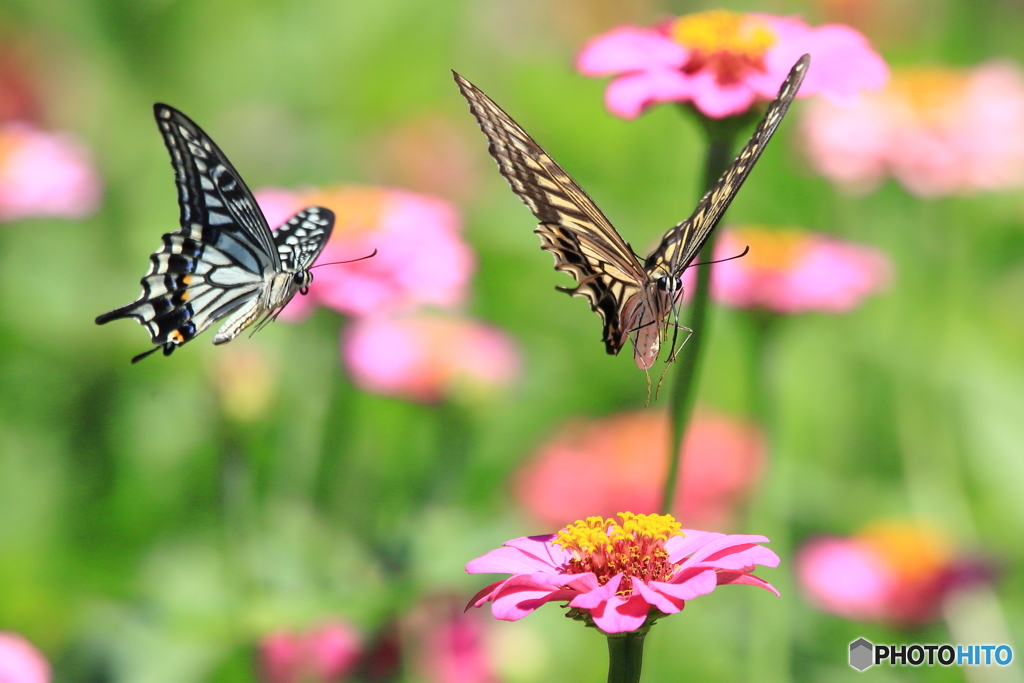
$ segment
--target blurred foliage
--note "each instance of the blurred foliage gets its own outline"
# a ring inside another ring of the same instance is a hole
[[[633,123],[613,119],[602,107],[603,83],[575,74],[572,58],[586,37],[626,21],[644,23],[713,4],[557,0],[388,0],[380,3],[325,0],[2,0],[0,37],[27,55],[49,127],[73,131],[90,144],[107,186],[102,210],[87,221],[29,220],[0,227],[0,627],[25,633],[54,661],[57,681],[253,681],[253,643],[269,629],[307,626],[329,616],[343,616],[369,636],[429,592],[474,593],[486,579],[464,575],[465,562],[517,535],[544,533],[516,509],[506,484],[518,465],[570,415],[598,416],[643,405],[645,381],[628,357],[606,357],[597,320],[584,303],[550,292],[565,283],[530,233],[534,221],[500,179],[448,71],[454,67],[492,94],[586,187],[639,252],[690,211],[697,197],[703,142],[696,126],[674,107],[657,107]],[[1024,312],[1024,197],[1019,192],[923,201],[890,184],[868,197],[846,197],[810,172],[797,145],[799,103],[729,212],[729,220],[804,226],[879,247],[891,256],[897,273],[892,288],[847,316],[805,315],[780,320],[767,341],[748,313],[715,309],[699,400],[729,413],[752,413],[769,403],[773,465],[744,529],[779,538],[783,565],[758,573],[784,589],[783,598],[740,590],[721,590],[660,623],[648,639],[646,680],[744,680],[759,655],[757,630],[779,616],[776,638],[793,657],[787,667],[796,681],[847,679],[846,648],[850,640],[945,642],[951,638],[940,624],[910,634],[822,615],[802,600],[790,577],[793,548],[811,533],[844,533],[878,516],[925,516],[945,527],[961,546],[997,560],[1005,574],[997,589],[1015,643],[1024,642],[1024,496]],[[470,312],[510,331],[523,348],[524,373],[516,389],[484,401],[425,406],[358,392],[340,367],[337,338],[345,320],[325,309],[300,326],[282,323],[218,349],[205,336],[168,358],[127,364],[149,342],[135,325],[94,326],[93,316],[129,300],[159,235],[176,227],[177,210],[168,160],[150,114],[153,101],[169,102],[195,118],[224,147],[251,187],[383,182],[431,192],[430,180],[403,173],[388,142],[395,130],[422,120],[441,120],[472,173],[453,192],[480,260]],[[819,0],[743,1],[731,8],[802,14],[811,22],[854,20],[893,63],[971,64],[997,55],[1024,62],[1024,15],[1014,0]],[[500,673],[509,682],[602,679],[605,643],[550,607],[517,624],[487,624]],[[276,369],[267,410],[256,419],[239,421],[224,411],[213,367],[234,346],[256,346]],[[953,680],[959,670],[900,670],[905,679]]]

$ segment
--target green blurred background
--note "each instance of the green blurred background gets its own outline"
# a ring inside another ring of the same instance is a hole
[[[507,485],[516,468],[570,416],[597,417],[644,405],[644,379],[628,357],[608,358],[599,342],[599,322],[583,303],[551,292],[568,281],[539,249],[532,218],[499,177],[448,70],[454,67],[495,97],[576,177],[633,244],[646,245],[690,212],[697,196],[704,144],[697,126],[673,107],[656,107],[633,123],[614,119],[602,106],[604,83],[575,73],[572,58],[587,38],[624,22],[649,25],[664,16],[717,7],[713,3],[509,0],[308,0],[0,0],[0,38],[27,56],[48,127],[75,132],[89,145],[106,186],[102,208],[88,220],[33,219],[0,225],[0,628],[24,633],[47,654],[58,681],[254,681],[255,642],[272,629],[304,629],[332,616],[354,623],[369,641],[425,595],[470,596],[489,580],[464,573],[464,563],[514,536],[547,532],[517,508]],[[732,529],[787,537],[781,568],[757,572],[785,590],[782,599],[751,589],[720,590],[659,624],[649,636],[644,680],[747,681],[757,658],[777,662],[764,679],[841,680],[858,675],[846,665],[846,645],[861,634],[876,642],[947,642],[952,638],[941,622],[909,633],[821,614],[802,599],[792,579],[792,548],[814,533],[848,533],[875,517],[928,517],[965,550],[995,560],[1003,572],[995,588],[1013,643],[1024,633],[1024,458],[1024,195],[1014,191],[923,202],[890,182],[869,196],[850,198],[811,171],[796,142],[799,102],[728,214],[731,221],[803,226],[880,248],[894,261],[894,284],[848,315],[798,315],[779,321],[766,374],[758,368],[757,327],[746,313],[715,308],[699,401],[724,413],[749,416],[763,390],[774,415],[766,489],[752,509],[768,511]],[[515,387],[482,400],[423,405],[357,391],[342,370],[337,347],[343,317],[323,309],[301,325],[279,323],[230,345],[259,347],[274,369],[269,408],[260,420],[234,420],[219,397],[209,333],[170,357],[127,364],[149,342],[135,324],[93,325],[94,316],[129,300],[159,235],[177,227],[172,173],[150,111],[153,101],[171,102],[210,131],[251,187],[375,183],[441,194],[456,202],[479,260],[469,311],[507,330],[522,348],[523,374]],[[1024,62],[1024,11],[1016,0],[901,0],[893,2],[734,2],[729,9],[802,14],[811,25],[852,15],[889,63],[972,65],[997,55]],[[516,624],[485,622],[498,676],[507,682],[604,679],[604,640],[550,606]],[[437,175],[410,170],[402,148],[419,144],[437,159]],[[923,669],[891,672],[893,678],[958,680],[961,669]],[[425,680],[408,660],[399,679]],[[772,629],[770,648],[755,631]]]

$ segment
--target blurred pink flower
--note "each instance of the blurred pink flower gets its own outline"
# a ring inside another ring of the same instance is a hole
[[[965,71],[948,68],[915,68],[898,72],[885,90],[866,97],[854,106],[843,108],[827,102],[815,102],[807,110],[803,127],[809,159],[821,174],[852,191],[868,191],[876,188],[886,174],[890,174],[912,193],[926,197],[960,194],[1020,186],[1024,180],[1024,75],[1016,65],[995,60]]]
[[[606,105],[613,114],[630,120],[654,103],[691,101],[706,116],[717,118],[744,113],[758,100],[772,100],[792,66],[803,53],[811,53],[812,61],[799,96],[821,95],[835,102],[848,103],[855,101],[861,89],[881,88],[889,77],[888,67],[862,34],[847,26],[835,24],[812,28],[796,17],[712,10],[682,16],[651,29],[624,25],[594,38],[585,45],[577,59],[577,70],[590,77],[615,76],[606,91]]]
[[[514,576],[491,584],[476,594],[469,604],[478,608],[490,600],[494,617],[514,622],[548,602],[567,602],[570,608],[608,634],[634,631],[661,616],[682,611],[686,601],[710,592],[722,584],[744,584],[762,587],[778,595],[773,586],[751,574],[755,565],[778,566],[779,556],[757,543],[769,541],[764,536],[724,534],[682,529],[671,515],[637,515],[622,511],[621,522],[596,516],[581,520],[555,534],[514,539],[466,564],[468,573],[510,573]]]
[[[298,210],[311,205],[323,205],[336,213],[336,222],[332,235],[317,263],[326,263],[354,259],[378,250],[376,257],[354,263],[317,268],[308,296],[295,296],[282,314],[287,319],[300,319],[317,303],[349,315],[359,316],[386,310],[407,310],[420,305],[453,306],[464,301],[475,262],[474,255],[460,234],[461,224],[455,208],[446,200],[402,190],[367,186],[342,186],[325,190],[300,193],[274,189],[263,189],[255,194],[271,226],[275,228]]]
[[[561,520],[582,518],[588,511],[608,517],[623,509],[654,513],[660,505],[661,487],[667,469],[668,419],[664,413],[649,410],[624,413],[596,421],[575,421],[540,448],[536,455],[514,478],[515,497],[534,516],[546,524],[558,524]],[[682,470],[673,508],[687,524],[720,527],[728,524],[734,508],[761,476],[765,451],[763,437],[753,424],[698,408],[695,413],[684,444]]]
[[[463,602],[453,596],[435,596],[422,602],[408,619],[407,635],[416,651],[415,661],[417,676],[430,683],[497,683],[498,679],[486,648],[484,628],[475,613],[466,613]]]
[[[780,313],[791,314],[812,311],[839,313],[852,310],[868,295],[885,287],[891,278],[891,264],[887,257],[878,250],[829,237],[823,234],[794,229],[768,229],[758,226],[743,226],[722,231],[716,244],[714,258],[720,260],[738,256],[748,245],[751,249],[745,256],[713,265],[711,297],[723,305],[742,308],[760,307]],[[684,294],[690,297],[696,280],[696,269],[690,268],[683,275]]]
[[[357,320],[346,330],[342,340],[342,354],[356,384],[368,391],[424,402],[440,401],[455,393],[466,391],[472,393],[510,384],[519,372],[520,361],[516,347],[508,336],[496,328],[452,313],[419,313],[396,316],[374,316]]]
[[[84,147],[68,134],[43,132],[27,122],[0,123],[0,221],[11,221],[34,217],[83,218],[94,212],[99,204],[101,192],[100,181]]]
[[[326,623],[313,631],[299,634],[280,631],[265,636],[259,644],[260,667],[266,683],[332,683],[345,677],[353,668],[361,652],[361,640],[357,631],[348,624],[335,621]]]
[[[808,542],[799,552],[797,558],[798,577],[807,598],[820,609],[851,619],[877,621],[900,624],[923,623],[937,618],[943,597],[953,588],[988,578],[989,571],[978,562],[971,563],[954,558],[944,537],[933,529],[909,523],[887,522],[873,524],[851,537],[819,537]]]
[[[50,683],[50,666],[43,656],[28,640],[16,633],[0,631],[0,683]]]

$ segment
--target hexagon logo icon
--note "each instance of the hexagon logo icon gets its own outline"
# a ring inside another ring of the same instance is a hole
[[[873,665],[873,644],[862,637],[850,643],[849,650],[849,665],[861,672]]]

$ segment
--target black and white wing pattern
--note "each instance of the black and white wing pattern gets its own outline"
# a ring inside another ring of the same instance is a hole
[[[787,112],[806,74],[811,56],[804,54],[794,65],[780,88],[776,99],[772,101],[748,142],[714,185],[704,194],[691,216],[667,232],[659,245],[646,260],[646,271],[654,280],[661,277],[678,278],[696,257],[731,203]]]
[[[805,75],[810,57],[805,54],[794,66],[748,143],[712,188],[701,199],[691,217],[669,230],[643,266],[631,249],[592,200],[550,156],[501,108],[457,72],[455,80],[489,142],[489,151],[509,185],[540,221],[535,231],[541,237],[542,248],[555,254],[555,269],[571,274],[578,282],[576,289],[558,289],[585,297],[602,318],[607,353],[617,355],[628,338],[633,344],[635,361],[642,370],[650,368],[659,355],[660,347],[682,295],[680,277],[714,229],[784,116]]]
[[[631,330],[629,321],[633,310],[641,305],[647,275],[631,249],[596,205],[578,185],[517,123],[484,93],[457,73],[453,72],[456,82],[489,141],[489,150],[499,169],[514,191],[538,219],[539,224],[535,231],[541,238],[542,248],[554,254],[555,268],[573,276],[579,285],[574,289],[558,288],[572,295],[585,297],[604,322],[603,340],[608,354],[617,354]]]
[[[220,149],[202,129],[181,112],[165,104],[155,104],[154,113],[175,170],[180,210],[180,229],[162,236],[162,246],[151,255],[149,271],[141,280],[143,291],[138,300],[97,317],[97,325],[121,318],[134,318],[146,327],[156,347],[132,359],[134,363],[160,348],[167,356],[218,320],[227,317],[213,343],[226,343],[255,321],[271,319],[297,292],[306,288],[313,277],[308,270],[326,243],[334,223],[334,213],[323,207],[309,207],[292,218],[275,234],[269,228],[263,214],[245,183]]]

